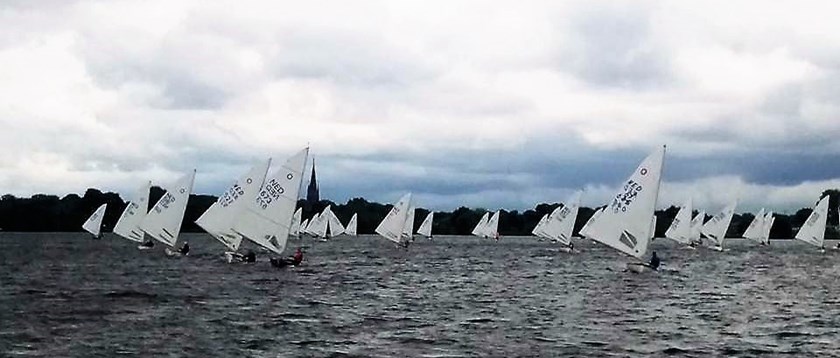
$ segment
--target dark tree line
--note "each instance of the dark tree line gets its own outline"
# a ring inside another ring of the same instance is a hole
[[[17,232],[68,232],[81,231],[81,225],[98,206],[104,203],[109,204],[103,220],[104,231],[111,231],[127,204],[117,193],[103,193],[96,189],[88,189],[81,197],[76,194],[70,194],[60,198],[54,195],[36,194],[29,198],[19,198],[8,194],[0,197],[0,230]],[[362,198],[354,198],[343,204],[337,204],[325,199],[310,206],[303,200],[299,201],[299,206],[304,208],[303,218],[310,218],[328,205],[345,226],[354,213],[358,214],[358,234],[371,234],[390,209],[391,205],[370,202]],[[450,212],[436,212],[432,230],[434,235],[469,235],[476,224],[487,210],[460,207]],[[544,203],[525,211],[502,211],[499,223],[500,236],[529,235],[542,216],[559,207],[559,203],[548,204]],[[791,215],[775,214],[775,222],[770,235],[771,239],[790,239],[811,213],[812,208],[804,208]],[[218,198],[208,195],[191,195],[185,213],[182,232],[199,232],[203,231],[193,222]],[[829,195],[829,206],[827,239],[840,239],[837,227],[840,190],[832,189],[823,192],[820,198]],[[734,216],[725,237],[740,237],[755,216],[749,212]],[[680,208],[673,206],[657,212],[656,237],[662,237]],[[594,208],[582,207],[577,218],[574,231],[575,235],[596,210]],[[427,209],[417,208],[414,225],[415,231],[428,213]],[[154,186],[150,193],[150,206],[163,195],[163,189]]]

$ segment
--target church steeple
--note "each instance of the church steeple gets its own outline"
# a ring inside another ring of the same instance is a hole
[[[307,204],[311,206],[315,204],[320,201],[319,194],[319,190],[316,177],[315,164],[314,157],[312,167],[310,182],[307,189]]]

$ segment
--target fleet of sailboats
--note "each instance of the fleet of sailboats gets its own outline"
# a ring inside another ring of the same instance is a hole
[[[295,154],[269,175],[270,159],[256,164],[233,183],[195,222],[226,248],[225,256],[237,255],[244,238],[276,256],[283,254],[289,237],[307,234],[317,238],[325,239],[342,235],[357,236],[358,215],[354,213],[345,228],[329,205],[309,219],[302,219],[304,208],[297,208],[301,182],[309,151],[308,147]],[[656,267],[642,262],[656,231],[655,208],[657,204],[665,153],[664,145],[644,159],[607,205],[596,210],[580,230],[580,236],[606,245],[637,260],[627,264],[628,269],[638,273]],[[114,233],[133,242],[142,243],[138,248],[147,250],[153,246],[152,241],[144,241],[146,235],[165,245],[166,255],[184,255],[189,252],[186,243],[179,249],[177,244],[183,218],[196,175],[194,169],[169,186],[161,198],[147,212],[151,182],[144,182],[128,203],[114,227]],[[693,247],[705,240],[712,249],[723,252],[726,234],[737,206],[735,200],[706,222],[704,210],[693,216],[693,201],[688,197],[665,232],[665,237],[687,247]],[[581,192],[577,192],[550,213],[544,214],[531,232],[538,237],[559,243],[563,251],[572,252],[574,228],[580,206]],[[402,247],[407,247],[414,239],[415,209],[410,192],[397,201],[375,230],[377,234]],[[826,195],[817,204],[794,238],[823,250],[829,203]],[[767,245],[775,219],[773,213],[761,208],[743,234],[743,238]],[[492,212],[485,212],[472,231],[474,236],[498,239],[499,210]],[[81,226],[95,237],[101,236],[102,222],[107,206],[103,203]],[[434,214],[430,210],[415,233],[431,240]]]

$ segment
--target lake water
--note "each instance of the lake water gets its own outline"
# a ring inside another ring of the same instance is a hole
[[[257,264],[224,264],[220,246],[207,235],[185,234],[193,250],[188,258],[168,258],[159,246],[155,251],[137,251],[136,245],[108,234],[99,242],[80,234],[0,234],[0,356],[91,357],[137,356],[378,357],[574,356],[578,357],[715,356],[754,357],[840,357],[840,253],[820,254],[805,244],[775,241],[768,248],[733,239],[728,252],[680,249],[665,240],[654,241],[653,248],[664,261],[660,273],[639,275],[622,272],[627,258],[611,249],[589,242],[579,241],[580,254],[559,253],[553,245],[530,238],[503,238],[499,243],[468,237],[421,239],[406,252],[377,237],[338,238],[332,241],[292,240],[289,247],[304,245],[306,256],[302,267],[282,270],[271,268],[263,254]]]

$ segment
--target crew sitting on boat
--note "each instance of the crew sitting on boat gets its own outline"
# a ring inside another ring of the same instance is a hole
[[[151,248],[155,245],[153,240],[148,240],[144,242],[139,246]]]
[[[184,243],[180,249],[179,248],[178,252],[185,256],[189,254],[190,248],[188,242],[184,242]]]
[[[655,251],[652,254],[650,261],[648,266],[654,270],[657,270],[660,264],[660,260],[657,255]]]
[[[296,266],[300,265],[303,259],[303,255],[302,251],[299,246],[293,256],[286,258],[282,259],[274,258],[270,258],[270,262],[272,266],[279,267],[283,267],[291,265]]]

